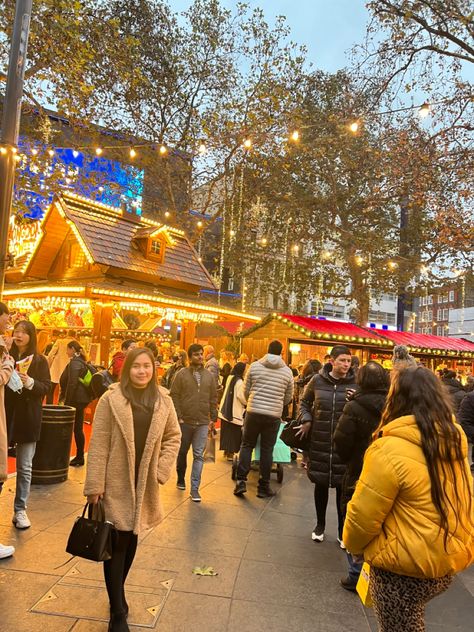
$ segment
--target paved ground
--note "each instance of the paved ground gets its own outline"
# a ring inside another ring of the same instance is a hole
[[[244,501],[233,497],[229,463],[221,461],[205,466],[201,505],[194,504],[170,482],[162,491],[166,515],[164,522],[142,539],[127,585],[131,630],[137,632],[155,629],[161,632],[281,632],[293,629],[302,632],[366,632],[377,629],[371,611],[363,608],[357,596],[338,587],[339,578],[346,572],[345,554],[337,546],[334,505],[330,507],[327,540],[320,544],[311,542],[310,534],[314,525],[312,487],[297,464],[286,465],[283,484],[277,496],[269,501],[257,499],[255,495],[256,473],[249,486],[250,490]],[[14,558],[0,561],[0,632],[106,632],[107,600],[102,580],[101,565],[75,560],[61,566],[69,557],[64,551],[67,535],[82,505],[83,469],[71,470],[71,479],[62,485],[33,488],[28,512],[34,526],[22,533],[11,526],[14,478],[10,480],[0,498],[0,541],[18,547]],[[458,578],[447,593],[430,604],[427,614],[427,632],[471,631],[474,618],[474,567]],[[215,577],[199,577],[191,574],[195,566],[212,566],[219,574]]]

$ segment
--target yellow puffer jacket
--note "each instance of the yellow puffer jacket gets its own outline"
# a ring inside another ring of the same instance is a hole
[[[463,512],[458,523],[452,511],[449,520],[449,534],[445,551],[438,513],[431,499],[431,485],[425,458],[421,446],[421,436],[414,416],[403,416],[385,426],[382,437],[375,441],[366,452],[363,468],[352,499],[348,506],[343,535],[343,539],[348,551],[354,554],[363,554],[365,560],[375,567],[406,576],[433,578],[456,573],[468,567],[474,561],[474,514],[473,483],[467,456],[467,440],[461,428],[463,461],[455,463],[458,495],[462,500]],[[451,481],[446,481],[448,496],[455,503]],[[462,468],[466,470],[470,486],[463,483]],[[469,497],[471,501],[471,510],[469,515]]]

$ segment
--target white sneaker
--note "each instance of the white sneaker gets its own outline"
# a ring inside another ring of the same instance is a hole
[[[31,527],[31,523],[29,519],[25,510],[21,510],[17,512],[16,511],[12,519],[13,523],[17,529],[27,529]]]
[[[341,549],[344,550],[346,550],[346,547],[343,541],[343,540],[338,537],[337,540]]]
[[[314,541],[323,542],[324,540],[324,528],[322,528],[317,525],[313,531],[311,535],[312,540]]]
[[[7,546],[0,544],[0,559],[2,559],[10,557],[14,554],[15,550],[16,549],[12,546]]]

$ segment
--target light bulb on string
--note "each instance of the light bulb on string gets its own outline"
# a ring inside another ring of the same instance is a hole
[[[137,153],[133,146],[131,148],[130,146],[129,154],[132,159],[136,157]]]
[[[246,138],[243,142],[243,145],[245,149],[249,150],[252,146],[252,141],[250,138]]]
[[[197,223],[197,227],[200,228],[204,227],[203,226],[203,223],[200,219]]]
[[[22,159],[22,155],[18,154],[14,154],[16,155],[14,157],[17,162],[20,162]]]
[[[36,156],[38,154],[38,150],[37,149],[33,147],[31,150],[31,154],[34,156]]]
[[[168,151],[167,147],[163,144],[159,146],[159,151],[161,155],[165,155]]]
[[[76,149],[74,149],[72,153],[74,158],[77,158],[79,155],[79,151]]]
[[[266,246],[268,242],[267,238],[263,237],[261,240],[261,244],[262,246]]]
[[[426,118],[431,112],[431,108],[429,103],[425,101],[420,107],[418,111],[419,116],[422,118]]]
[[[167,210],[164,214],[165,218],[169,218],[170,216],[170,212],[168,211]]]
[[[397,268],[398,265],[397,262],[393,261],[389,261],[388,264],[389,268],[393,270]]]
[[[55,153],[53,149],[51,148],[47,150],[49,151],[47,152],[50,157],[54,156]]]
[[[292,249],[294,253],[294,254],[298,254],[299,252],[299,245],[295,244]]]
[[[103,151],[104,150],[100,147],[97,147],[95,150],[96,155],[98,156],[102,155]]]
[[[235,236],[236,232],[235,234],[235,230],[231,229],[229,232],[229,233],[231,237]]]
[[[357,133],[359,130],[359,122],[357,121],[352,121],[354,122],[350,123],[349,128],[352,133]]]
[[[296,142],[300,140],[300,133],[298,130],[294,130],[291,134],[290,139],[295,142]]]
[[[7,151],[7,148],[3,146],[1,147],[0,148],[0,154],[5,155],[6,155]]]
[[[203,155],[207,152],[207,148],[205,144],[204,143],[200,143],[198,150],[199,154]]]

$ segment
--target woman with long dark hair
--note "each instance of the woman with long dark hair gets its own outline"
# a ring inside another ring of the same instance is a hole
[[[76,455],[70,462],[70,466],[79,467],[84,465],[84,457],[85,439],[83,427],[84,421],[84,411],[91,400],[91,395],[89,390],[79,379],[84,378],[88,370],[85,353],[82,347],[75,339],[68,343],[66,348],[67,354],[70,359],[69,363],[64,370],[60,378],[60,386],[61,390],[60,399],[64,404],[75,408],[74,436],[76,447]]]
[[[346,404],[337,424],[334,436],[334,446],[342,462],[346,464],[347,468],[342,481],[341,498],[341,512],[344,518],[348,503],[352,497],[358,479],[362,469],[364,455],[371,442],[373,433],[380,423],[390,383],[389,373],[378,362],[370,361],[358,370],[356,378],[358,389]],[[341,586],[347,590],[355,591],[361,568],[360,562],[354,562],[351,556],[348,552],[348,577],[341,580]],[[343,541],[340,547],[344,547]]]
[[[421,367],[393,371],[391,385],[380,428],[382,435],[367,450],[362,471],[354,494],[348,507],[343,536],[347,548],[354,555],[362,555],[371,566],[370,591],[381,632],[400,630],[407,632],[420,632],[424,630],[424,611],[426,603],[449,587],[454,574],[468,567],[474,559],[474,526],[473,483],[467,456],[467,439],[461,428],[455,421],[449,397],[442,384],[430,370]]]
[[[243,420],[246,404],[243,377],[247,365],[242,362],[238,362],[231,370],[224,391],[219,410],[218,416],[221,422],[220,450],[224,452],[227,459],[232,460],[234,454],[239,452],[242,439],[242,432]]]
[[[36,443],[40,437],[42,417],[42,400],[48,393],[51,387],[50,371],[46,358],[37,352],[37,342],[35,326],[31,322],[24,320],[16,323],[12,335],[13,340],[10,352],[15,361],[16,370],[23,384],[21,392],[13,391],[9,388],[5,388],[5,404],[8,432],[10,444],[16,444],[16,493],[14,503],[13,523],[17,529],[26,529],[30,527],[31,523],[26,512],[32,477],[32,463],[36,447]]]
[[[112,559],[104,563],[104,576],[110,603],[110,614],[109,632],[128,632],[129,628],[127,624],[128,606],[125,597],[124,584],[135,555],[139,533],[156,526],[163,517],[159,497],[159,486],[165,484],[174,468],[181,441],[181,432],[172,400],[166,390],[157,385],[153,352],[146,348],[136,348],[127,353],[121,374],[120,383],[112,385],[99,401],[94,418],[93,431],[89,449],[84,493],[89,503],[97,504],[99,497],[103,499],[106,519],[115,525]]]

